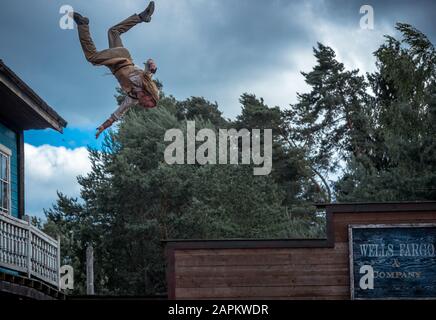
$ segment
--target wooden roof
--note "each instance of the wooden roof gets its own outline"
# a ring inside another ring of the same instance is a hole
[[[43,100],[22,80],[9,68],[0,59],[0,120],[7,123],[20,130],[39,129],[51,128],[61,132],[67,126],[67,122]]]

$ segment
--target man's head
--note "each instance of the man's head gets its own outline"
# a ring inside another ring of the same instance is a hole
[[[155,108],[159,99],[159,90],[155,84],[152,79],[152,75],[157,71],[157,67],[155,63],[151,58],[145,64],[145,70],[143,73],[143,83],[142,90],[136,92],[139,103],[141,105],[145,108]]]
[[[153,59],[148,59],[146,63],[144,63],[145,67],[145,72],[149,71],[150,72],[153,74],[155,74],[157,72],[157,68],[156,64]]]
[[[156,107],[156,103],[153,97],[149,94],[143,91],[139,91],[138,93],[137,91],[137,97],[140,105],[147,109]]]

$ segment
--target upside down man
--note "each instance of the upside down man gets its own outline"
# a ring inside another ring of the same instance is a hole
[[[108,67],[119,83],[122,89],[126,92],[127,96],[117,109],[101,126],[97,128],[96,138],[115,122],[121,119],[132,106],[139,105],[147,109],[156,107],[160,96],[159,91],[152,78],[157,70],[155,62],[150,58],[145,64],[145,70],[134,65],[130,53],[123,45],[121,39],[121,35],[140,23],[146,23],[150,22],[155,6],[152,0],[147,7],[142,13],[133,15],[115,26],[110,28],[108,32],[109,44],[109,48],[98,52],[91,37],[89,26],[89,19],[76,12],[73,13],[73,18],[78,26],[79,39],[86,58],[89,62],[96,66],[104,66]]]

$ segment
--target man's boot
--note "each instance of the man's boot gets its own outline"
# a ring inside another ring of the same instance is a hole
[[[143,22],[147,22],[147,23],[151,21],[151,17],[153,14],[155,9],[155,5],[154,1],[151,1],[149,5],[147,7],[142,13],[138,14],[138,15],[141,19]]]
[[[89,23],[89,19],[74,11],[73,16],[72,16],[77,25],[88,25]]]

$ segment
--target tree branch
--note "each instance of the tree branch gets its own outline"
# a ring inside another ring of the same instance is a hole
[[[330,187],[327,182],[327,181],[318,170],[314,169],[316,168],[309,163],[308,162],[308,167],[320,178],[327,191],[327,198],[324,196],[326,203],[331,203],[332,197],[332,193]],[[291,140],[287,137],[284,134],[281,128],[280,127],[281,134],[284,139],[289,145],[292,148],[298,148],[298,147],[295,142]],[[321,189],[321,188],[316,180],[312,177],[311,176],[311,180]]]

